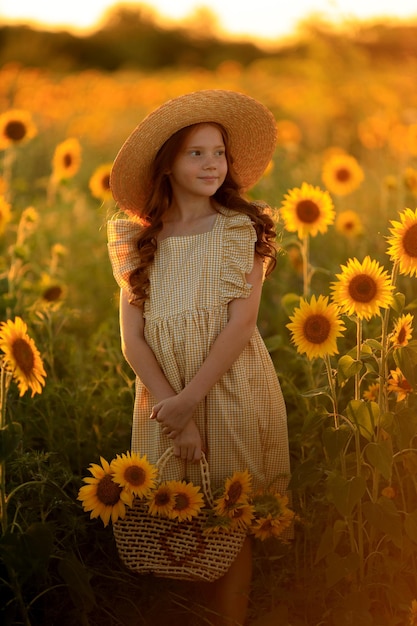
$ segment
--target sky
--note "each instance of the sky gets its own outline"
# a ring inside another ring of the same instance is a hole
[[[121,3],[128,6],[135,5],[151,5],[153,13],[175,22],[181,21],[188,17],[199,7],[206,6],[217,16],[222,31],[234,36],[243,36],[255,40],[274,41],[291,37],[295,32],[299,22],[313,15],[319,15],[332,23],[366,21],[376,17],[380,21],[390,18],[396,20],[412,19],[417,24],[417,0],[411,0],[324,0],[254,0],[250,3],[232,0],[155,0],[140,2],[129,1]],[[65,28],[74,32],[89,32],[98,24],[105,11],[116,4],[115,0],[69,0],[64,2],[47,0],[0,0],[0,23],[28,23],[32,25],[41,25],[48,28]]]

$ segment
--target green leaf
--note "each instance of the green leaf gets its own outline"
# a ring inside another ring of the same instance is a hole
[[[366,501],[363,505],[363,511],[365,516],[369,523],[386,536],[390,538],[397,547],[401,548],[403,543],[402,538],[402,519],[392,500],[385,498],[381,498],[377,503]]]
[[[292,473],[288,489],[301,489],[307,486],[312,486],[316,484],[321,479],[322,475],[322,471],[317,467],[316,463],[312,460],[308,460],[303,463],[297,465]]]
[[[366,491],[366,482],[362,476],[353,477],[349,479],[345,479],[340,474],[332,473],[328,475],[327,484],[327,494],[328,500],[334,504],[340,515],[347,517],[351,515],[354,508],[359,502],[365,493]]]
[[[408,382],[412,386],[414,390],[417,390],[417,341],[413,341],[405,346],[400,347],[393,351],[394,360],[397,366],[401,371]]]
[[[12,455],[18,444],[21,440],[23,435],[23,430],[21,424],[18,422],[11,422],[0,429],[0,462],[4,461]]]
[[[321,536],[320,542],[315,559],[315,565],[325,557],[333,553],[337,547],[343,534],[347,531],[347,526],[345,522],[341,520],[336,520],[333,527],[327,526]]]
[[[334,460],[345,447],[347,443],[352,435],[352,431],[349,427],[345,425],[341,425],[339,428],[331,427],[326,428],[323,433],[323,443],[327,453],[330,459]]]
[[[392,474],[393,456],[391,447],[389,442],[383,441],[376,443],[372,442],[366,445],[364,452],[369,463],[380,472],[385,479],[389,482],[391,479]]]
[[[338,360],[337,376],[339,384],[344,384],[348,380],[360,372],[363,366],[362,362],[354,359],[348,355],[344,355]]]
[[[391,308],[395,311],[400,315],[402,312],[404,308],[405,304],[405,296],[402,292],[398,292],[394,294],[393,299],[391,303]]]
[[[361,435],[370,441],[374,434],[375,427],[379,418],[379,407],[377,403],[373,402],[367,402],[359,400],[351,400],[348,405],[346,411],[346,415],[351,422],[356,425],[359,430]]]

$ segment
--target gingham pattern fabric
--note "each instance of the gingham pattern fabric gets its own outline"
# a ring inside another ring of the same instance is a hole
[[[251,287],[244,276],[252,269],[256,234],[248,216],[223,209],[217,216],[213,229],[203,234],[170,237],[160,241],[150,272],[150,294],[144,308],[145,336],[170,384],[178,392],[191,380],[205,359],[213,342],[227,322],[228,304],[232,299],[248,297]],[[234,471],[248,469],[252,475],[254,488],[263,488],[273,485],[282,493],[286,490],[290,471],[288,445],[286,409],[274,366],[259,332],[256,328],[251,340],[233,365],[198,406],[194,417],[205,444],[213,489],[218,489]],[[148,418],[155,400],[137,378],[132,433],[132,450],[146,456],[154,464],[172,442],[161,433],[160,424]],[[137,265],[138,252],[135,243],[141,226],[135,221],[116,219],[108,223],[108,248],[115,278],[120,287],[129,290],[128,275]],[[186,478],[197,484],[201,482],[198,466],[174,458],[165,469],[164,478]]]

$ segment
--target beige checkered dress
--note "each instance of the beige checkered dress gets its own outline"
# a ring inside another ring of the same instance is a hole
[[[144,307],[145,336],[170,384],[178,392],[191,380],[205,359],[215,339],[227,322],[228,304],[232,299],[248,297],[251,288],[244,277],[252,268],[256,234],[248,216],[223,209],[217,216],[213,230],[202,234],[168,237],[160,242],[150,272],[150,295]],[[247,469],[251,472],[255,489],[274,485],[281,492],[285,491],[289,475],[289,461],[286,410],[275,369],[257,328],[250,341],[238,359],[198,406],[194,418],[205,443],[213,489],[218,488],[234,471]],[[150,462],[155,462],[172,442],[162,433],[158,422],[148,419],[155,400],[137,378],[132,435],[132,451],[147,455]],[[115,278],[120,287],[129,290],[128,275],[137,266],[138,252],[135,242],[141,227],[136,221],[116,219],[108,223],[108,248]],[[174,458],[166,468],[164,479],[186,477],[196,483],[200,482],[198,466]]]

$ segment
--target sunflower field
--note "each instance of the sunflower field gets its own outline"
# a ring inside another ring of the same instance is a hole
[[[204,615],[194,583],[131,574],[118,559],[111,522],[131,504],[133,495],[109,480],[128,467],[134,379],[121,354],[118,326],[118,295],[107,254],[106,222],[116,211],[109,189],[109,170],[118,148],[138,122],[161,102],[186,92],[206,88],[236,89],[258,98],[274,112],[278,127],[278,147],[268,170],[249,196],[267,201],[277,222],[279,251],[277,268],[265,283],[258,324],[276,367],[287,405],[292,469],[290,501],[273,499],[279,521],[259,526],[254,546],[254,572],[249,621],[250,626],[417,626],[417,108],[417,58],[374,60],[350,45],[339,49],[322,39],[308,58],[277,56],[244,67],[231,60],[212,70],[142,72],[128,69],[109,74],[90,70],[65,74],[13,64],[0,67],[0,331],[1,393],[0,460],[0,571],[1,623],[7,626],[109,626],[210,624],[210,616]],[[202,506],[201,496],[184,485],[176,486],[190,506],[185,518]],[[153,488],[155,471],[141,459],[134,459],[131,468]],[[280,532],[293,521],[293,539],[284,540]],[[252,521],[254,508],[239,511]],[[161,492],[152,505],[161,508]],[[235,477],[241,489],[247,479]],[[227,508],[219,499],[221,514]]]

